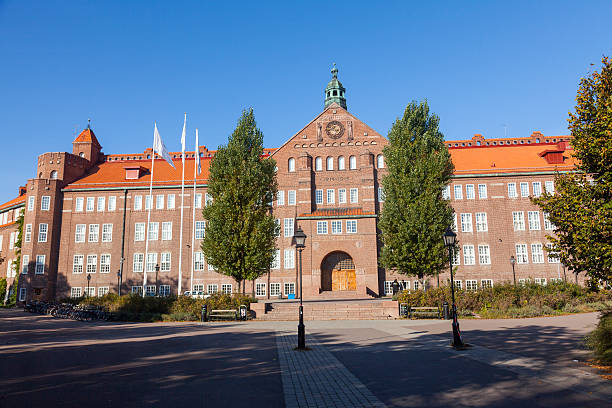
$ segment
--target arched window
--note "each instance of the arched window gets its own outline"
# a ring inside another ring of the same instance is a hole
[[[377,168],[384,168],[384,159],[382,154],[379,154],[377,157]]]
[[[338,170],[345,170],[345,160],[344,156],[339,156],[338,159]]]
[[[326,170],[334,170],[334,161],[333,157],[327,157],[326,162]]]
[[[82,159],[83,158],[85,157],[85,154],[82,152],[80,152],[79,155]]]
[[[51,171],[50,176],[51,179],[57,179],[58,177],[57,171],[56,170],[52,170],[54,171]]]
[[[354,156],[350,156],[349,159],[349,168],[352,170],[356,169],[357,167],[356,157]]]
[[[316,157],[315,160],[315,170],[317,171],[321,171],[323,170],[322,159],[321,157]]]
[[[295,159],[293,158],[289,158],[288,163],[288,171],[291,172],[295,172]]]

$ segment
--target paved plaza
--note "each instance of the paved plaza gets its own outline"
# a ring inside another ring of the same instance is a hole
[[[143,406],[238,407],[601,407],[612,406],[612,386],[583,363],[588,355],[581,345],[582,337],[596,325],[596,314],[514,320],[461,320],[464,339],[474,347],[460,352],[450,348],[450,322],[434,320],[399,321],[307,321],[307,351],[296,352],[296,322],[169,323],[149,324],[80,322],[30,314],[15,310],[1,310],[0,315],[0,407],[139,407]]]

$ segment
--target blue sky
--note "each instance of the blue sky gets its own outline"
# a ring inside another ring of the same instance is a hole
[[[36,155],[48,151],[70,151],[74,135],[86,126],[88,117],[105,153],[139,153],[151,144],[154,120],[169,150],[178,150],[184,111],[188,113],[189,144],[193,143],[195,126],[200,129],[200,142],[212,149],[226,142],[243,108],[252,106],[268,147],[279,146],[323,109],[323,89],[329,80],[332,61],[338,64],[340,79],[347,89],[348,110],[384,135],[410,101],[427,99],[433,112],[441,116],[440,126],[447,139],[465,139],[479,132],[488,137],[527,136],[536,129],[547,135],[567,134],[567,112],[573,108],[578,81],[599,65],[602,54],[612,55],[611,1],[494,1],[370,2],[348,1],[257,2],[143,1],[0,1],[0,127],[1,153],[0,203],[16,197],[17,187],[35,174]]]

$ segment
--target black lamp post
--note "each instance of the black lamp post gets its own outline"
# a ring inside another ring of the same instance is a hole
[[[301,350],[305,350],[305,328],[303,318],[302,290],[302,252],[305,247],[305,241],[307,237],[299,225],[294,234],[294,238],[299,255],[299,295],[300,299],[299,312],[298,337],[298,344],[297,349]]]
[[[159,264],[156,264],[155,268],[156,276],[156,284],[155,286],[156,294],[157,296],[159,292],[158,289],[158,275],[160,268]]]
[[[514,256],[512,255],[510,258],[510,263],[512,267],[513,275],[514,286],[516,286],[515,266],[516,260]]]
[[[121,272],[120,268],[117,272],[118,286],[118,295],[121,296]]]
[[[448,250],[449,254],[449,261],[451,280],[452,308],[452,315],[453,347],[463,347],[464,345],[460,335],[459,324],[457,318],[457,313],[455,299],[454,281],[452,261],[453,257],[453,249],[456,243],[456,233],[454,233],[450,227],[448,227],[443,235],[444,243]]]
[[[87,277],[87,297],[89,297],[89,287],[91,278],[91,274],[88,274]]]

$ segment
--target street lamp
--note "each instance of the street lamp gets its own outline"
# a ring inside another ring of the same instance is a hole
[[[156,264],[155,268],[156,276],[156,285],[155,287],[156,293],[157,296],[159,292],[158,289],[158,275],[160,268],[159,264]]]
[[[448,227],[443,235],[444,244],[447,248],[449,253],[449,261],[451,280],[452,308],[452,315],[453,347],[463,347],[464,345],[460,335],[459,324],[457,318],[457,313],[455,299],[454,282],[452,261],[453,257],[453,249],[456,243],[456,233],[454,233],[450,227]]]
[[[91,278],[91,274],[88,274],[87,277],[87,297],[89,297],[89,287]]]
[[[303,320],[303,314],[302,291],[302,252],[305,247],[305,241],[307,237],[299,225],[294,234],[294,238],[299,255],[299,295],[300,299],[299,312],[298,337],[298,350],[305,350],[305,328]]]
[[[514,286],[516,286],[515,266],[516,260],[514,256],[510,256],[510,263],[512,267],[513,275]]]
[[[120,268],[117,272],[118,286],[118,295],[121,296],[121,272]]]

